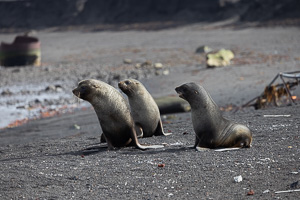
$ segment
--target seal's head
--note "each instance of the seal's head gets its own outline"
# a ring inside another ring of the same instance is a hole
[[[92,103],[92,102],[95,98],[96,95],[98,98],[105,97],[105,93],[106,95],[108,93],[106,85],[108,85],[105,83],[97,80],[91,79],[87,79],[89,80],[84,80],[79,82],[77,88],[73,89],[73,94],[79,98],[80,98],[89,102]]]
[[[143,93],[144,90],[141,88],[144,88],[142,84],[138,81],[134,79],[127,79],[122,81],[121,80],[118,84],[118,86],[127,96],[131,96],[135,94],[139,94]]]
[[[193,82],[189,82],[191,83],[186,83],[180,86],[175,88],[176,92],[178,93],[181,98],[189,102],[192,108],[193,107],[198,106],[196,107],[202,106],[200,107],[205,107],[209,105],[216,106],[215,104],[206,90],[201,86]]]
[[[199,98],[200,94],[202,90],[202,87],[192,82],[191,83],[187,83],[175,88],[176,92],[178,93],[181,98],[189,102],[190,102],[191,99]]]

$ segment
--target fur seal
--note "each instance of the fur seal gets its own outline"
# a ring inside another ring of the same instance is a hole
[[[105,138],[109,149],[113,149],[114,147],[135,146],[138,148],[143,150],[151,148],[162,148],[162,145],[150,145],[148,146],[142,145],[138,142],[133,119],[132,118],[129,107],[126,101],[119,91],[118,92],[115,88],[104,82],[92,79],[84,80],[79,82],[77,87],[72,91],[74,95],[80,98],[89,102],[93,106],[96,113]]]
[[[220,148],[239,147],[237,148],[249,147],[251,146],[252,138],[252,134],[246,126],[232,122],[222,117],[220,110],[207,91],[201,86],[191,82],[192,83],[187,83],[175,88],[180,97],[184,99],[189,103],[191,107],[193,128],[196,134],[196,138],[194,147],[198,150],[202,147],[207,148]]]
[[[128,97],[129,102],[133,119],[134,119],[136,127],[136,131],[139,137],[148,137],[162,135],[166,136],[172,133],[164,133],[159,109],[156,103],[151,95],[147,90],[142,83],[137,80],[133,79],[127,79],[118,83],[118,86]]]

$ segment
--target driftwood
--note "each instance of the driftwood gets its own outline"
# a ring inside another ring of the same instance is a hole
[[[176,96],[164,96],[166,97],[154,98],[154,99],[158,106],[161,114],[168,114],[172,113],[187,112],[191,110],[190,106],[187,101],[184,100]]]

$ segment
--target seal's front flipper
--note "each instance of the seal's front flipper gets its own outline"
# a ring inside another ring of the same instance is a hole
[[[161,118],[158,123],[158,125],[155,131],[154,135],[157,136],[164,135],[162,136],[167,136],[173,134],[171,133],[165,133],[163,130],[163,128],[162,123]]]
[[[101,134],[100,143],[106,143],[106,139],[103,133]]]
[[[200,152],[211,150],[208,148],[200,147],[196,147],[196,150]]]

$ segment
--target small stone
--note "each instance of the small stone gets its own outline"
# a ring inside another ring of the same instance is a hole
[[[247,194],[248,195],[254,195],[254,190],[250,190]]]
[[[265,193],[263,194],[268,193],[271,191],[268,189],[262,192]]]
[[[164,75],[169,75],[170,71],[169,73],[169,70],[165,70],[161,73]]]
[[[143,62],[141,65],[142,67],[147,66],[151,66],[152,64],[152,62],[147,60],[148,61]]]
[[[241,175],[234,177],[234,181],[237,183],[242,181],[243,180]]]
[[[158,164],[158,167],[162,167],[161,168],[165,167],[165,164]]]
[[[196,53],[200,53],[198,54],[203,53],[208,53],[212,51],[212,48],[211,48],[207,46],[201,46],[197,48],[195,52]]]
[[[62,92],[63,91],[62,87],[56,87],[56,91],[58,92]]]
[[[160,69],[163,68],[163,64],[161,63],[155,63],[154,66],[156,69]]]
[[[45,91],[55,91],[56,89],[57,88],[53,85],[49,85],[51,86],[46,87]]]
[[[74,123],[74,128],[78,130],[80,130],[81,127],[79,125],[75,124]]]
[[[9,89],[5,90],[0,94],[4,96],[9,96],[13,94]]]
[[[130,59],[125,59],[123,60],[124,64],[131,64],[132,62],[132,60]]]
[[[137,68],[141,68],[142,64],[141,66],[141,63],[138,63],[134,66]]]

